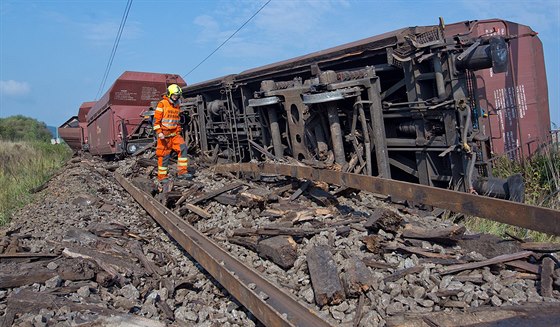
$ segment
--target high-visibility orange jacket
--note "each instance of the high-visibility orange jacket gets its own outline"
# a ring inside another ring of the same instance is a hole
[[[168,97],[164,95],[162,100],[157,104],[157,107],[154,113],[154,124],[153,128],[156,135],[161,132],[166,136],[174,133],[179,134],[181,131],[180,121],[179,112],[180,114],[179,104],[174,105]]]

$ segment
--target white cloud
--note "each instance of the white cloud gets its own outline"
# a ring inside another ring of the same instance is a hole
[[[346,0],[329,0],[325,1],[307,0],[300,1],[273,1],[261,11],[258,15],[233,37],[228,41],[226,46],[220,49],[219,54],[228,58],[244,58],[263,59],[265,63],[286,59],[294,53],[305,54],[324,47],[325,43],[332,42],[333,33],[324,33],[332,23],[326,18],[335,11],[349,8],[350,3]],[[196,42],[200,47],[210,47],[218,46],[229,37],[253,14],[263,5],[265,0],[250,2],[242,0],[232,1],[223,1],[218,12],[204,14],[195,18],[193,22],[198,28]]]
[[[102,15],[96,15],[88,16],[86,20],[82,19],[77,19],[64,13],[55,11],[45,11],[43,14],[47,19],[57,25],[66,26],[67,29],[75,31],[94,46],[100,46],[104,47],[114,42],[121,23],[115,18],[107,18]],[[121,35],[121,40],[133,40],[141,38],[143,32],[139,21],[127,20]]]
[[[91,40],[96,42],[109,41],[113,41],[118,30],[119,26],[116,22],[104,22],[102,23],[91,23],[83,25],[85,31],[84,35],[86,39]]]
[[[194,21],[194,24],[200,26],[203,30],[203,32],[209,32],[214,33],[219,30],[219,25],[217,21],[212,17],[208,15],[201,15],[197,17],[196,17]]]
[[[340,11],[352,10],[351,0],[292,0],[272,1],[248,23],[232,37],[233,33],[264,5],[267,0],[220,0],[219,10],[201,13],[190,22],[196,27],[192,32],[195,36],[193,51],[196,51],[196,60],[191,64],[192,68],[231,36],[226,44],[215,53],[193,74],[188,77],[192,82],[200,81],[213,77],[239,73],[244,70],[274,63],[327,48],[347,42],[344,38],[346,34],[332,29],[333,22],[330,17]]]
[[[558,15],[560,7],[560,2],[547,0],[523,1],[496,1],[490,2],[483,0],[464,0],[463,4],[466,9],[480,16],[476,19],[501,17],[500,18],[529,26],[538,32],[542,32],[554,29],[554,26],[558,24]]]
[[[97,45],[103,45],[107,43],[114,42],[116,36],[120,25],[113,21],[105,21],[107,22],[85,23],[81,23],[80,26],[86,39]],[[142,34],[142,30],[139,22],[129,21],[126,24],[122,33],[121,39],[124,40],[138,39]]]
[[[31,90],[29,83],[25,82],[21,82],[13,80],[9,80],[5,81],[4,80],[0,81],[0,93],[1,93],[8,96],[20,96],[28,94]]]

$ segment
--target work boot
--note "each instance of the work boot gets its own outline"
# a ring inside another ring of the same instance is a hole
[[[183,173],[185,174],[178,175],[177,178],[179,180],[192,180],[194,176],[192,174],[188,173]]]
[[[173,184],[169,178],[165,178],[167,179],[159,180],[156,183],[157,188],[159,193],[167,193],[173,188]]]

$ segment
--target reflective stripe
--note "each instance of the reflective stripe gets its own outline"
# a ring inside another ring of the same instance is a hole
[[[177,166],[180,167],[188,167],[188,158],[182,157],[178,157],[177,162]]]
[[[170,132],[178,132],[180,129],[180,109],[178,104],[176,105],[170,102],[168,98],[164,95],[164,99],[159,102],[154,117],[155,119],[154,124],[158,124],[160,128],[161,128]],[[159,129],[153,128],[157,131]]]
[[[168,171],[168,168],[166,167],[159,166],[158,169],[158,171]]]
[[[179,119],[162,119],[161,122],[162,125],[168,128],[173,128],[177,126],[179,122]]]
[[[162,127],[159,125],[154,125],[153,128],[155,130],[159,129]]]

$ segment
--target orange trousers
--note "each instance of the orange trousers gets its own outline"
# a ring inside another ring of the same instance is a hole
[[[178,157],[177,165],[178,175],[184,174],[188,172],[188,168],[187,147],[183,138],[181,135],[173,135],[175,136],[170,136],[163,139],[157,139],[156,155],[158,159],[158,180],[163,180],[168,177],[169,165],[171,152],[174,151],[177,153]]]

